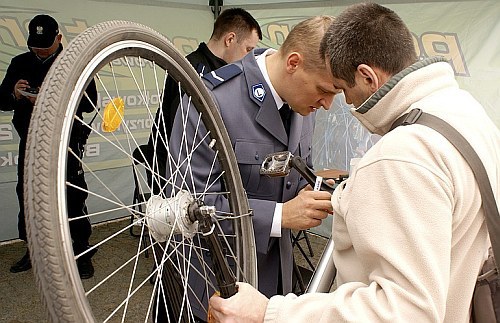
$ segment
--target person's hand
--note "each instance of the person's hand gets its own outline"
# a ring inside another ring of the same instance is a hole
[[[331,194],[324,191],[313,191],[309,185],[302,189],[295,198],[284,203],[282,211],[282,227],[297,230],[303,230],[318,226],[321,224],[322,220],[332,213]]]
[[[230,323],[236,322],[241,323],[252,323],[263,322],[267,306],[269,299],[258,291],[248,283],[237,282],[238,292],[228,299],[224,299],[217,295],[214,295],[210,298],[209,303],[211,315],[215,322]]]
[[[18,91],[20,90],[24,91],[25,90],[28,88],[29,88],[29,84],[27,80],[21,79],[19,81],[18,80],[14,86],[14,91],[13,93],[17,100],[19,100],[24,96]]]

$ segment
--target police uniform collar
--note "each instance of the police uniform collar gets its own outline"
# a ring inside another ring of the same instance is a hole
[[[262,54],[270,48],[255,48],[253,51],[254,56],[257,56]]]
[[[265,57],[271,54],[276,53],[275,49],[270,48],[265,50],[259,55],[257,56],[256,57],[257,64],[267,84],[270,89],[272,96],[276,104],[277,109],[279,109],[284,103],[280,96],[279,95],[276,91],[270,80],[269,73],[268,75]],[[255,96],[255,92],[253,95]]]
[[[255,54],[260,51],[253,51],[244,57],[241,62],[242,68],[245,72],[244,75],[248,93],[249,99],[256,104],[256,108],[258,108],[255,118],[256,122],[270,133],[274,137],[284,145],[288,145],[288,137],[284,128],[275,126],[282,123],[280,115],[276,105],[276,102],[271,94],[270,85],[265,80],[256,60]],[[260,93],[255,91],[257,86],[261,87],[268,94],[260,98],[255,95]],[[260,50],[261,55],[265,50]]]

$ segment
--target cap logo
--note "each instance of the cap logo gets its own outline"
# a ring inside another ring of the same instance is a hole
[[[43,35],[43,26],[37,26],[36,29],[36,33],[39,35]]]
[[[262,83],[257,84],[252,86],[252,91],[254,98],[261,102],[264,100],[266,92]]]

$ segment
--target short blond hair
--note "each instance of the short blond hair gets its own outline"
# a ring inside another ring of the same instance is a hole
[[[320,69],[325,69],[325,57],[320,54],[320,47],[322,39],[326,31],[332,23],[335,17],[324,15],[310,17],[296,25],[290,32],[281,46],[278,51],[283,58],[291,52],[298,52],[303,55],[305,68],[309,70]]]

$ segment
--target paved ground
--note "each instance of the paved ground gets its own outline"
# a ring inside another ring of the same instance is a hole
[[[25,250],[24,243],[18,242],[13,244],[4,245],[0,247],[0,317],[0,322],[16,323],[27,322],[44,322],[45,317],[43,313],[41,304],[37,290],[36,291],[32,269],[26,272],[15,274],[11,274],[9,270],[10,266],[18,260],[24,254]]]
[[[47,321],[36,287],[32,269],[26,272],[14,274],[9,272],[10,266],[18,260],[24,253],[26,248],[23,242],[16,241],[16,242],[0,245],[0,322],[11,323],[38,323]],[[91,280],[99,280],[101,275],[106,272],[106,268],[113,266],[108,262],[117,257],[105,257],[106,254],[123,254],[124,258],[130,256],[126,253],[134,252],[138,238],[131,237],[128,233],[119,236],[119,239],[113,239],[114,242],[105,244],[105,249],[100,249],[98,253],[93,258],[96,271],[96,276],[88,281],[89,285],[94,282]],[[305,239],[302,239],[298,242],[306,254],[311,260],[314,266],[316,264],[322,251],[326,239],[309,234],[308,235],[314,257],[310,256],[307,244]],[[92,238],[99,240],[100,235],[106,236],[111,232],[115,232],[117,225],[123,225],[119,223],[104,224],[94,228]],[[307,271],[302,268],[309,268],[309,265],[297,246],[295,250],[296,261],[301,266],[301,271],[305,277],[305,284],[307,284]],[[122,292],[124,289],[117,284],[115,286],[117,293]],[[140,273],[146,275],[149,273]]]

